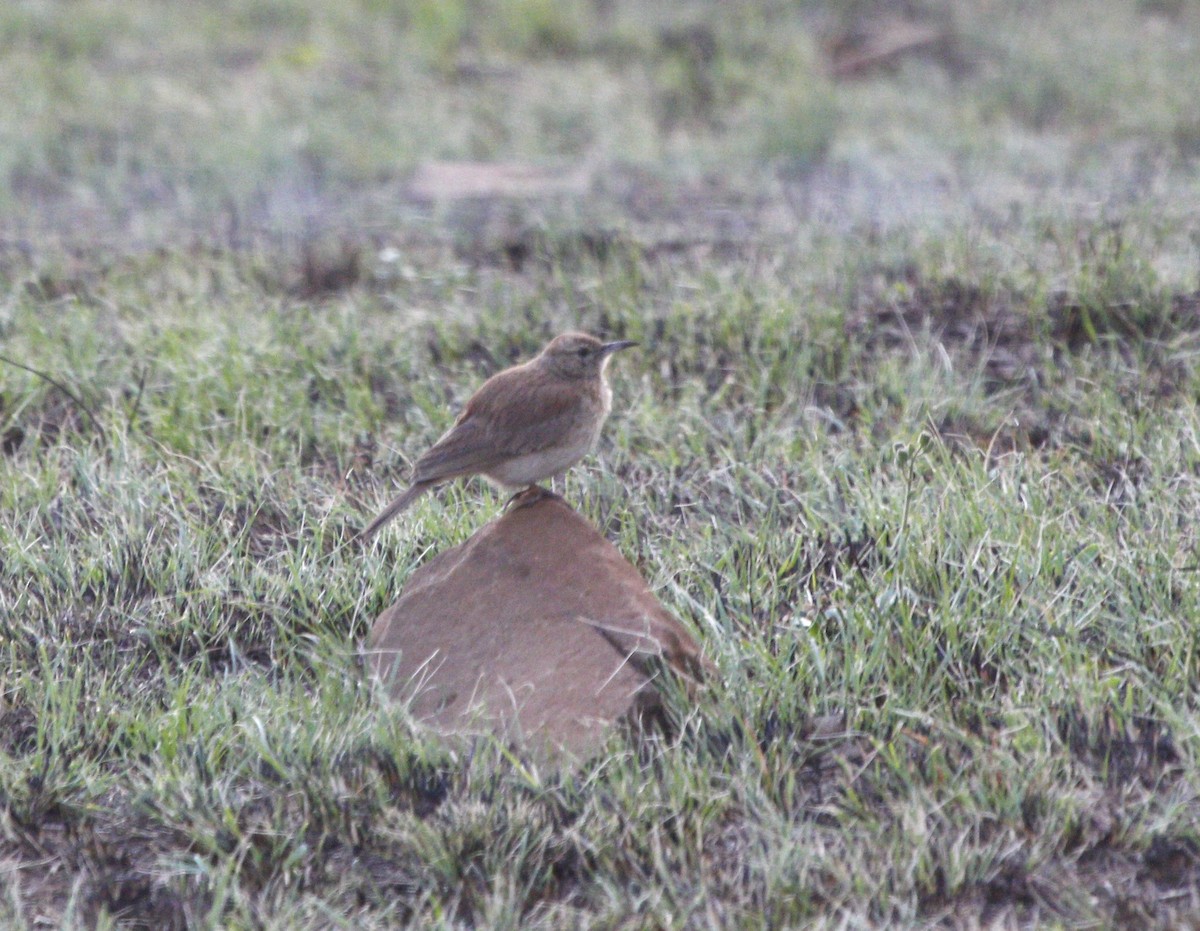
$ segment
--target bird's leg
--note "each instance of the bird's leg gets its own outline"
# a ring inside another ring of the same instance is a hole
[[[513,494],[507,501],[505,505],[506,510],[511,506],[522,507],[529,506],[547,497],[558,498],[553,492],[537,484],[533,484]]]
[[[533,484],[527,491],[536,494],[535,500],[540,500],[543,498],[560,498],[552,489],[548,489],[540,485]]]
[[[544,493],[544,490],[535,484],[531,484],[526,487],[514,493],[505,503],[505,509],[519,501],[519,506],[524,506],[540,499]]]

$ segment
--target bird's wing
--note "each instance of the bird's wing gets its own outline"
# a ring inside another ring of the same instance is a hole
[[[557,382],[531,380],[527,372],[516,369],[500,373],[487,381],[472,397],[452,428],[417,461],[413,481],[436,481],[488,470],[510,458],[537,452],[560,442],[580,413],[584,398],[575,390],[567,391]]]
[[[479,422],[460,417],[454,426],[433,446],[420,457],[414,467],[412,482],[436,482],[488,470],[501,460],[502,456],[490,441],[486,427]]]
[[[505,458],[534,453],[561,443],[581,416],[585,416],[584,409],[591,397],[582,384],[551,378],[530,378],[526,371],[519,377],[497,377],[490,380],[474,395],[464,412],[464,418],[487,423],[489,430]],[[511,370],[500,375],[518,376],[517,372]]]

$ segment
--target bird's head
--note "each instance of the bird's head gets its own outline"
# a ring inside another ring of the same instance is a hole
[[[605,343],[590,335],[577,332],[570,332],[557,337],[548,344],[538,359],[539,364],[562,377],[573,378],[600,377],[612,353],[637,345],[634,341],[622,340]]]

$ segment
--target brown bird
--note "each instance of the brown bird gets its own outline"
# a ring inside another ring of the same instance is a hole
[[[521,490],[568,469],[591,450],[611,409],[612,393],[604,371],[612,354],[637,343],[626,340],[604,343],[590,335],[573,332],[556,337],[531,361],[506,369],[487,380],[469,401],[451,428],[417,461],[409,488],[402,493],[359,535],[365,540],[437,483],[478,473],[499,486]]]

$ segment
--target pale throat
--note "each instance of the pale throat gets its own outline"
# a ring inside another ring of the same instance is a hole
[[[599,375],[600,387],[600,397],[601,407],[606,415],[611,411],[613,397],[613,393],[607,377],[607,369],[609,358],[606,358],[601,367]]]

